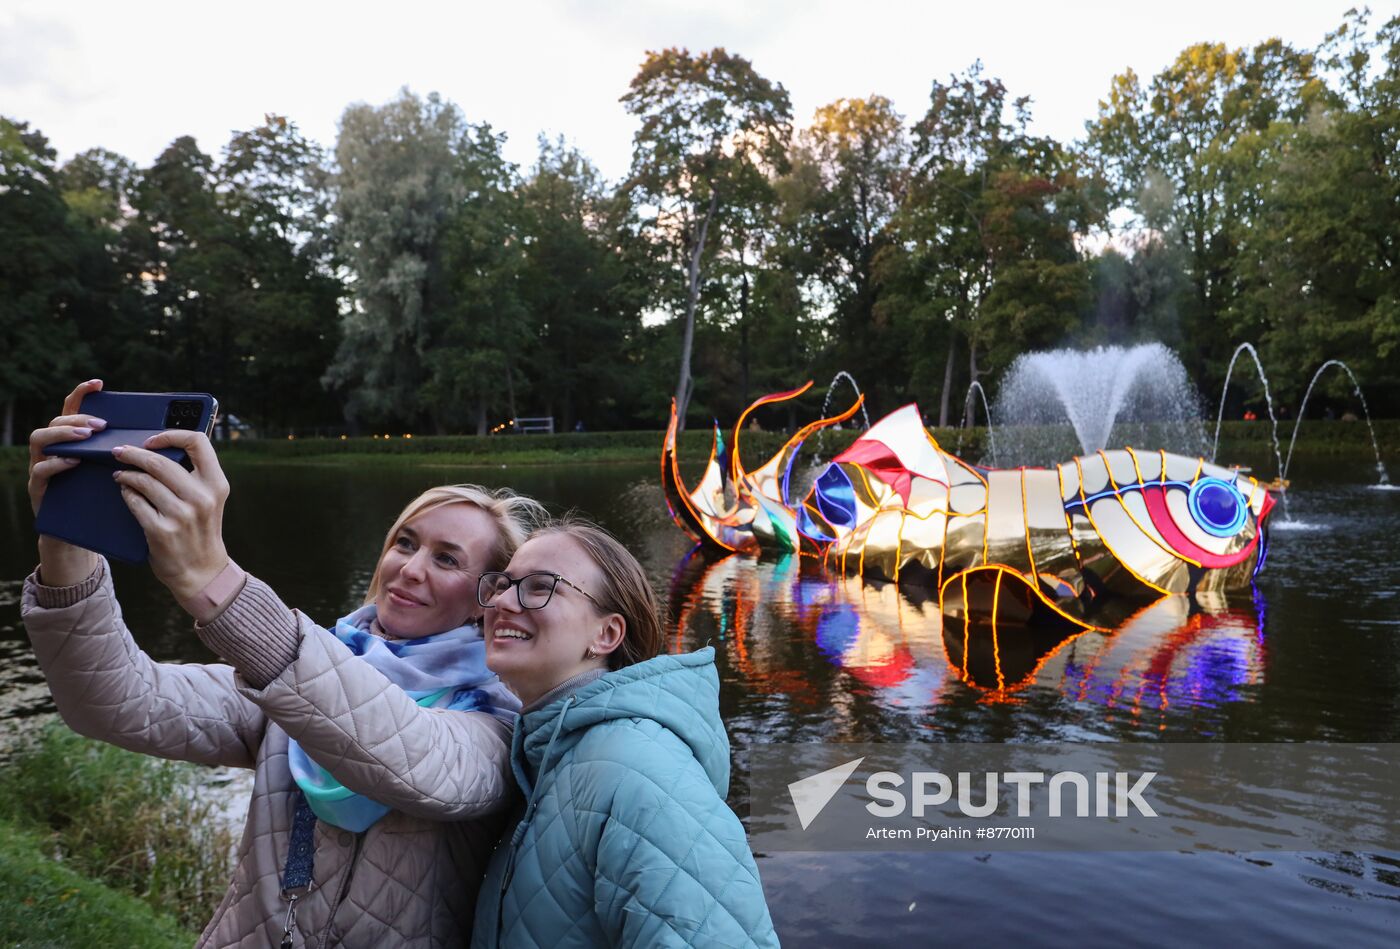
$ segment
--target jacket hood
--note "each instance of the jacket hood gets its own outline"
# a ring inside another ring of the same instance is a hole
[[[522,716],[512,742],[512,764],[517,779],[528,798],[539,775],[569,751],[592,726],[618,719],[645,719],[655,721],[677,736],[689,749],[704,770],[721,798],[727,796],[730,766],[728,737],[719,714],[719,680],[712,646],[691,653],[659,656],[606,674],[569,695]]]

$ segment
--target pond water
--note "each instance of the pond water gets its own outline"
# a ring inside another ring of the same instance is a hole
[[[667,518],[654,464],[502,468],[235,465],[225,530],[230,551],[248,570],[268,580],[287,601],[326,623],[359,604],[385,529],[405,501],[428,485],[456,481],[508,484],[561,510],[574,506],[609,527],[637,553],[670,611],[670,648],[716,647],[722,681],[722,709],[736,752],[731,804],[747,815],[746,744],[777,741],[1290,741],[1400,742],[1400,493],[1368,489],[1369,465],[1335,463],[1295,467],[1290,524],[1276,523],[1258,588],[1195,614],[1174,598],[1128,613],[1113,633],[968,644],[944,635],[935,603],[855,580],[831,580],[793,562],[732,557],[712,564],[687,556],[691,545]],[[923,854],[758,854],[777,929],[789,945],[885,945],[1023,940],[1035,945],[1392,943],[1400,926],[1400,854],[946,853]],[[33,541],[22,477],[0,479],[0,714],[10,735],[53,712],[18,621],[18,585],[33,564]],[[162,660],[209,660],[185,617],[145,570],[117,565],[113,572],[126,616],[144,649]]]

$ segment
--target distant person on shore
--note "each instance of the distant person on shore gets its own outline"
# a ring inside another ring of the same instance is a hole
[[[125,448],[118,457],[136,468],[118,473],[124,499],[147,534],[152,571],[193,617],[199,638],[228,664],[157,663],[139,649],[124,623],[104,558],[41,535],[38,568],[24,583],[21,614],[60,713],[73,730],[138,752],[199,763],[255,769],[254,789],[229,891],[198,941],[199,946],[458,946],[468,939],[481,876],[518,790],[510,775],[508,742],[520,703],[487,666],[478,594],[478,575],[504,567],[543,508],[527,498],[464,484],[430,489],[405,507],[388,532],[363,606],[326,630],[284,604],[270,588],[231,563],[222,541],[222,514],[229,488],[211,446],[200,432],[164,432],[145,445],[186,449],[194,471],[142,448]],[[82,397],[102,386],[97,380],[74,389],[59,416],[30,436],[29,494],[36,513],[50,479],[69,463],[43,454],[48,445],[85,438],[105,422],[79,413]]]
[[[483,574],[479,599],[484,608],[488,663],[525,703],[512,742],[512,766],[526,799],[493,859],[480,892],[472,946],[478,949],[569,946],[590,947],[776,946],[778,942],[743,827],[726,802],[730,769],[730,746],[719,711],[719,680],[710,646],[687,654],[658,655],[664,643],[656,600],[643,570],[632,555],[604,530],[585,522],[566,520],[537,532],[517,550],[505,571]]]

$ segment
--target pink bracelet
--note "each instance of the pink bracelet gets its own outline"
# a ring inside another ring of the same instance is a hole
[[[246,581],[247,575],[245,571],[231,560],[206,586],[196,597],[193,605],[200,611],[195,615],[195,619],[202,624],[212,621],[222,613],[241,591]]]

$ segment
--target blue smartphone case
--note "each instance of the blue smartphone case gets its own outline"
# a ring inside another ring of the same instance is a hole
[[[36,531],[115,559],[135,563],[145,562],[150,556],[144,533],[126,505],[112,474],[119,468],[131,468],[118,463],[110,451],[118,445],[141,445],[147,438],[165,429],[168,406],[175,400],[199,403],[199,419],[189,418],[184,427],[209,434],[218,402],[207,393],[133,393],[100,391],[86,395],[79,411],[106,420],[107,427],[83,440],[52,445],[45,451],[47,455],[80,458],[81,464],[51,479],[35,521]],[[161,449],[159,453],[188,467],[188,458],[182,449]]]

